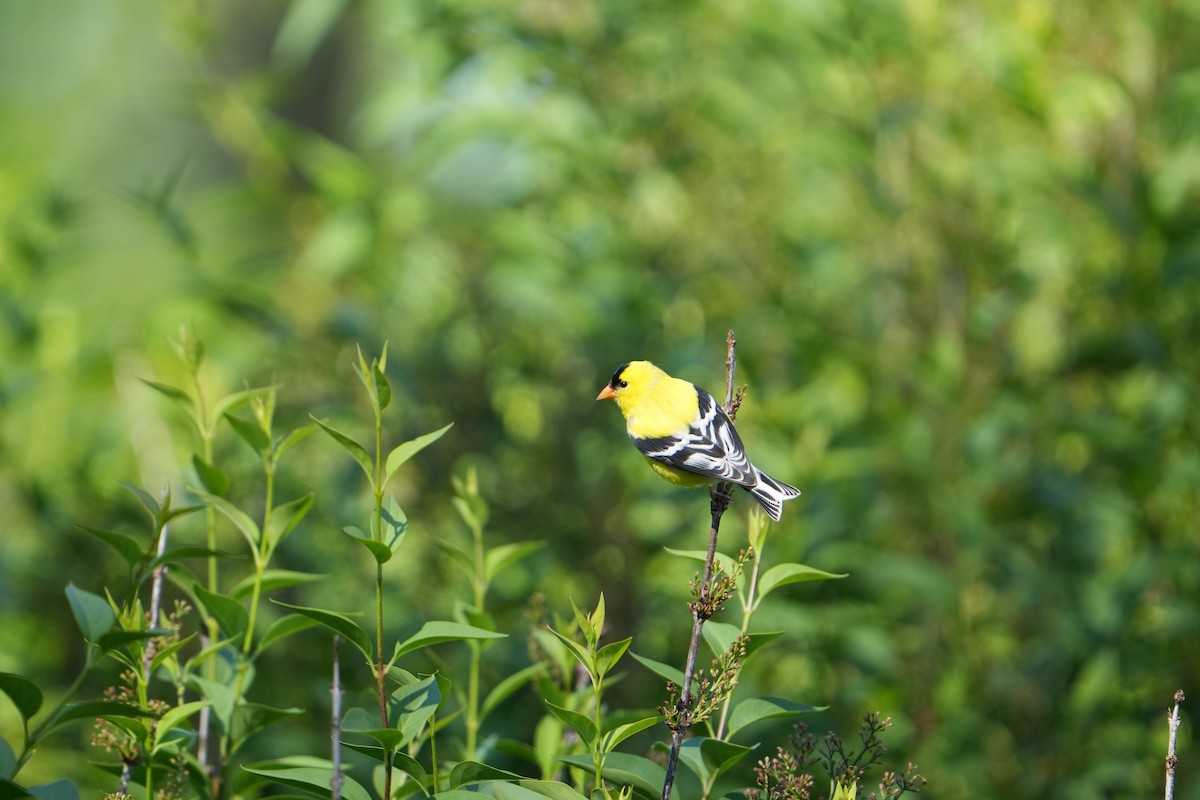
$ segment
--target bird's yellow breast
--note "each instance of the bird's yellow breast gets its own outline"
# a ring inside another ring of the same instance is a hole
[[[639,377],[638,382],[631,381],[629,388],[617,396],[617,400],[626,419],[629,434],[637,438],[654,438],[682,433],[698,417],[698,399],[696,387],[687,381],[674,378],[654,367],[654,374]]]

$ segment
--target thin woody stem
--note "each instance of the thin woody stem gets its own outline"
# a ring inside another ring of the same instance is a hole
[[[1174,696],[1174,706],[1168,718],[1169,732],[1168,753],[1166,759],[1166,775],[1165,800],[1173,800],[1174,794],[1175,770],[1178,762],[1176,751],[1177,734],[1180,723],[1179,711],[1181,705],[1185,698],[1183,690],[1177,690]]]
[[[704,621],[714,612],[710,604],[717,541],[721,519],[731,500],[732,485],[721,481],[711,492],[711,525],[699,596],[692,604],[693,618],[692,634],[686,659],[679,699],[676,706],[680,716],[677,725],[672,727],[671,746],[666,767],[666,773],[661,800],[669,800],[671,794],[683,739],[691,723],[691,716],[695,703],[691,689]],[[727,336],[726,380],[727,384],[725,410],[732,420],[736,412],[734,401],[734,381],[736,365],[734,332],[730,330]]]

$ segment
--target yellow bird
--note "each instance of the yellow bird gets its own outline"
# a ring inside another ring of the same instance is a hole
[[[634,361],[620,366],[596,399],[615,399],[627,422],[627,432],[637,448],[663,478],[676,485],[690,487],[700,486],[715,480],[729,481],[745,488],[775,521],[780,520],[783,502],[800,495],[800,491],[765,474],[750,462],[735,427],[722,408],[707,391],[687,381],[672,377],[648,361]]]

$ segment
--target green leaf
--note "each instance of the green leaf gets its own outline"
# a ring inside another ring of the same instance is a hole
[[[714,566],[719,567],[724,573],[733,575],[737,568],[737,564],[735,560],[729,556],[719,552],[715,553]],[[697,561],[703,564],[707,558],[707,551],[703,550],[686,550],[669,548],[665,548],[666,551],[674,555]]]
[[[603,778],[619,786],[630,786],[638,796],[652,800],[659,800],[666,777],[664,768],[646,758],[623,753],[612,753],[606,761],[602,773]],[[594,768],[591,755],[578,755],[558,759],[594,775]]]
[[[190,406],[192,401],[189,395],[182,390],[167,384],[140,378],[141,382],[165,396],[173,400],[184,404]]]
[[[303,630],[311,628],[318,624],[316,620],[302,615],[294,614],[288,614],[274,621],[263,634],[257,646],[256,653],[260,653],[276,642]]]
[[[386,460],[385,481],[390,479],[401,466],[422,450],[443,436],[454,424],[450,423],[440,429],[403,443],[395,447],[388,455]]]
[[[682,686],[683,680],[683,671],[661,662],[650,659],[631,652],[630,654],[634,659],[653,672],[668,681],[673,683],[677,686]]]
[[[308,793],[313,793],[319,797],[328,796],[333,774],[332,763],[326,760],[308,759],[313,764],[293,766],[288,764],[293,759],[283,759],[274,762],[242,767],[245,771],[258,776],[267,778],[276,783]],[[346,800],[371,800],[371,796],[364,787],[348,775],[343,775],[342,797]]]
[[[49,783],[29,788],[30,793],[40,800],[80,800],[79,788],[71,781],[67,779],[62,779]]]
[[[0,776],[11,776],[15,774],[17,763],[16,755],[6,740],[0,737]]]
[[[20,785],[7,779],[0,778],[0,800],[19,800],[22,798],[34,797],[29,791]]]
[[[591,718],[584,714],[547,702],[546,705],[557,718],[575,730],[583,741],[590,747],[596,738],[597,730],[595,723]]]
[[[389,718],[394,728],[403,733],[405,743],[418,738],[437,710],[443,697],[436,676],[430,676],[420,681],[401,687],[393,692],[389,705]]]
[[[341,529],[351,539],[365,547],[379,565],[387,563],[394,554],[391,548],[385,543],[373,539],[355,526],[346,526]]]
[[[196,491],[197,495],[229,520],[244,537],[254,553],[258,553],[261,536],[258,526],[248,515],[232,503],[224,498],[202,491]]]
[[[734,640],[741,632],[740,627],[726,623],[709,620],[703,625],[702,634],[714,655],[720,655],[728,652]]]
[[[759,597],[765,597],[775,589],[792,583],[833,579],[839,579],[847,577],[848,573],[831,573],[796,563],[784,563],[772,567],[760,576],[758,587]]]
[[[278,545],[288,534],[292,532],[309,511],[313,502],[313,494],[311,492],[301,497],[275,507],[270,518],[266,531],[266,538],[272,548]]]
[[[506,699],[529,683],[534,678],[549,669],[549,665],[543,661],[539,661],[505,678],[490,691],[481,706],[480,717],[484,718],[489,714]]]
[[[373,375],[375,390],[375,395],[377,399],[379,410],[383,411],[389,406],[392,398],[392,393],[390,385],[383,371],[384,363],[376,363]]]
[[[610,753],[615,747],[628,738],[661,722],[663,718],[659,716],[654,716],[619,725],[605,733],[602,746],[605,753]]]
[[[115,550],[131,568],[135,566],[147,555],[142,546],[132,537],[124,534],[96,529],[87,526],[79,525],[78,527],[89,534],[103,541]]]
[[[245,636],[249,623],[249,615],[247,609],[238,601],[228,596],[211,592],[198,583],[193,586],[193,591],[198,601],[203,604],[209,615],[216,620],[220,628],[225,635],[236,640]]]
[[[278,462],[288,450],[297,443],[305,438],[319,427],[314,424],[308,424],[292,431],[284,437],[277,441],[274,446],[274,459]]]
[[[309,584],[325,580],[326,576],[289,570],[267,570],[262,573],[261,592],[265,593],[292,586]],[[253,587],[255,583],[255,575],[249,575],[235,586],[229,593],[231,598],[239,599],[250,596],[253,592]]]
[[[827,706],[812,706],[777,697],[753,697],[742,701],[735,706],[729,718],[729,733],[731,737],[744,728],[754,723],[768,719],[793,717],[802,714],[824,710]]]
[[[96,644],[105,652],[115,649],[131,642],[142,641],[157,637],[171,635],[174,630],[161,628],[153,628],[141,631],[133,631],[113,630],[101,636]]]
[[[40,709],[44,698],[40,689],[32,680],[16,674],[4,672],[0,672],[0,691],[7,695],[24,720],[29,721]]]
[[[372,460],[364,447],[352,438],[320,420],[314,417],[315,423],[352,455],[366,475],[372,487],[375,485]]]
[[[208,680],[195,675],[190,675],[187,680],[188,685],[195,690],[211,704],[213,714],[219,722],[223,729],[229,730],[237,703],[238,698],[233,686],[222,682]]]
[[[75,621],[86,641],[96,644],[102,635],[110,631],[116,625],[116,618],[107,600],[97,595],[77,587],[70,582],[65,590]]]
[[[680,762],[689,768],[706,785],[711,779],[721,775],[754,750],[756,746],[744,746],[716,739],[703,737],[693,737],[684,742],[679,754]]]
[[[452,771],[450,777],[450,788],[456,788],[471,784],[493,781],[503,781],[520,780],[523,776],[518,774],[473,761],[465,761],[457,764]]]
[[[231,484],[227,475],[221,470],[203,459],[198,455],[193,455],[191,463],[199,483],[205,490],[214,495],[223,496],[228,494]]]
[[[545,541],[528,541],[501,545],[488,551],[485,556],[485,577],[489,582],[506,569],[522,560],[545,545]]]
[[[160,565],[175,563],[185,559],[214,557],[225,558],[232,557],[230,553],[219,550],[214,550],[198,545],[183,545],[169,549],[152,559],[147,565],[147,575]]]
[[[298,708],[278,708],[256,703],[243,702],[236,707],[232,715],[230,738],[232,742],[232,752],[236,752],[251,736],[272,724],[293,717],[303,715],[305,710]]]
[[[157,500],[151,495],[143,489],[135,485],[122,481],[117,482],[136,496],[149,513],[153,521],[157,524],[159,520],[162,509]]]
[[[467,578],[474,579],[475,569],[473,556],[453,542],[445,539],[435,538],[432,542],[453,559],[456,565],[462,569]]]
[[[449,641],[474,639],[481,640],[507,638],[507,635],[455,622],[445,621],[432,621],[424,624],[417,633],[398,644],[394,658],[433,645]]]
[[[210,412],[211,428],[215,428],[217,422],[229,412],[250,400],[257,395],[261,395],[273,391],[272,387],[261,387],[241,390],[222,397],[215,402]]]
[[[612,669],[624,654],[632,642],[632,636],[623,640],[611,643],[600,648],[596,653],[595,660],[598,676],[603,677]]]
[[[588,672],[594,681],[598,678],[592,654],[581,644],[551,628],[550,631],[557,639],[565,645],[567,649]]]
[[[492,786],[497,800],[535,800],[535,798],[548,798],[552,800],[588,800],[588,798],[564,783],[553,781],[522,780],[515,784],[507,783],[497,783]],[[517,794],[518,790],[527,794]]]
[[[144,717],[155,717],[153,713],[130,704],[108,701],[83,701],[66,705],[60,712],[53,717],[53,722],[48,729],[47,733],[79,720],[92,720],[96,718],[125,717],[133,718]]]
[[[387,544],[394,554],[400,547],[408,528],[408,523],[406,515],[393,496],[389,494],[382,508],[381,518],[385,529],[379,538],[383,542]]]
[[[354,621],[346,615],[321,609],[298,606],[272,600],[275,604],[312,619],[321,625],[337,633],[356,647],[366,658],[369,663],[372,659],[372,645],[367,633]]]
[[[159,720],[154,730],[155,745],[154,746],[155,752],[163,745],[166,734],[175,727],[181,724],[189,717],[197,713],[202,709],[210,705],[209,701],[204,700],[185,703],[172,708],[165,712]]]
[[[193,633],[157,651],[152,660],[150,666],[151,674],[173,657],[179,651],[193,640],[197,634]]]
[[[268,452],[271,444],[269,436],[256,421],[246,420],[227,412],[224,417],[238,435],[251,449],[260,454],[264,454]]]
[[[458,789],[453,789],[446,791],[437,793],[431,796],[431,800],[476,800],[483,797],[487,800],[492,800],[492,795],[480,792]]]

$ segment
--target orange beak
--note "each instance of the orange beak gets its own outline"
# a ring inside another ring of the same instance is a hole
[[[616,393],[610,385],[606,385],[600,392],[595,400],[612,399],[616,399]]]

